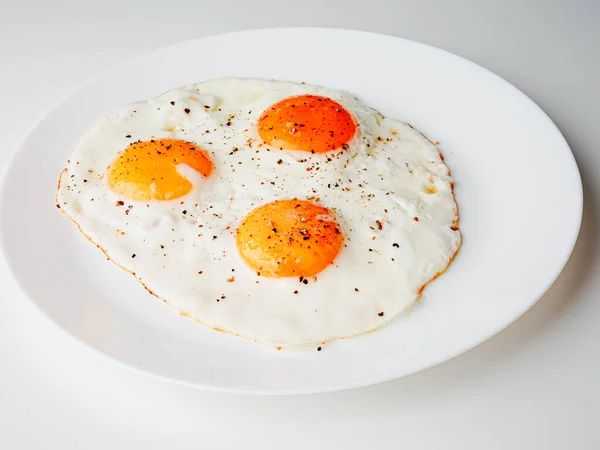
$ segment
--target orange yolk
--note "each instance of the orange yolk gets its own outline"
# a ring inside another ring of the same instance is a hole
[[[260,206],[249,213],[238,228],[236,237],[238,250],[246,263],[264,277],[309,277],[317,274],[331,264],[341,249],[343,242],[343,236],[335,217],[329,209],[306,200],[279,200]]]
[[[208,155],[201,149],[193,143],[178,139],[164,138],[155,140],[134,143],[121,152],[108,169],[108,183],[113,192],[128,199],[144,201],[151,200],[168,200],[180,197],[191,191],[193,184],[177,171],[177,165],[185,164],[194,169],[205,177],[209,176],[212,170],[212,163]]]
[[[266,144],[283,149],[309,151],[313,153],[323,153],[342,147],[346,149],[356,132],[356,124],[352,115],[340,104],[326,97],[311,95],[303,95],[284,99],[273,105],[261,114],[258,124],[259,135]]]

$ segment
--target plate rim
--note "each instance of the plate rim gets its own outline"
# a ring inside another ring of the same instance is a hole
[[[456,58],[476,70],[483,70],[487,76],[501,82],[541,113],[547,122],[557,133],[557,139],[561,139],[571,160],[574,178],[577,182],[577,198],[570,199],[577,204],[577,224],[571,237],[571,241],[562,263],[537,296],[532,296],[530,301],[524,303],[511,314],[512,319],[493,329],[486,334],[473,340],[469,345],[456,349],[433,361],[418,365],[403,374],[386,373],[382,376],[349,383],[341,383],[335,386],[321,385],[315,387],[270,389],[255,387],[230,387],[186,380],[165,375],[133,365],[96,347],[68,329],[27,294],[27,289],[16,275],[5,247],[6,237],[4,220],[0,220],[0,256],[4,263],[5,271],[17,289],[37,311],[63,333],[80,344],[105,358],[131,370],[163,381],[205,390],[241,394],[286,395],[333,392],[365,387],[409,376],[451,360],[471,350],[503,331],[521,317],[539,301],[558,279],[570,259],[579,237],[582,223],[584,194],[581,174],[574,155],[569,145],[559,128],[548,114],[526,94],[510,82],[481,65],[447,50],[417,41],[393,35],[355,29],[322,27],[291,27],[255,28],[212,34],[157,47],[111,64],[92,76],[79,83],[54,102],[38,117],[17,142],[5,164],[4,169],[0,177],[0,212],[6,208],[4,197],[1,193],[5,191],[9,174],[12,170],[24,144],[39,126],[64,102],[77,92],[122,65],[133,63],[152,55],[182,45],[217,37],[265,33],[300,32],[309,33],[345,33],[359,35],[368,35],[389,40],[400,40],[411,45],[422,47],[448,57]]]

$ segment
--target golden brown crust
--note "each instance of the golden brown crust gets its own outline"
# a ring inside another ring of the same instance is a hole
[[[433,281],[442,275],[450,266],[455,259],[462,245],[462,233],[459,228],[459,218],[458,205],[456,201],[455,192],[455,186],[453,181],[450,182],[451,191],[455,206],[455,217],[452,223],[451,230],[459,232],[461,239],[459,244],[456,250],[449,260],[445,268],[440,271],[432,278],[423,285],[421,287],[417,292],[419,296],[420,296],[426,287]],[[435,146],[439,154],[442,161],[446,161],[444,157],[438,146],[439,142],[435,143],[428,138],[421,132],[415,129],[412,125],[408,124],[409,126],[417,131],[426,139],[433,145]],[[448,167],[448,176],[451,176],[451,172]]]

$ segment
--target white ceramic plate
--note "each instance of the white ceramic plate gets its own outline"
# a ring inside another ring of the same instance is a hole
[[[444,51],[402,39],[354,31],[319,29],[272,29],[236,33],[204,38],[169,47],[116,66],[70,94],[44,116],[20,145],[7,170],[0,197],[1,242],[9,268],[26,294],[49,318],[90,347],[125,364],[168,379],[219,390],[291,393],[326,391],[361,386],[395,378],[435,365],[475,346],[504,328],[531,307],[557,277],[569,257],[579,231],[582,209],[582,191],[578,171],[568,145],[550,119],[520,91],[483,68]],[[421,302],[382,330],[360,337],[329,343],[319,353],[315,349],[278,351],[204,328],[149,295],[131,276],[109,263],[56,209],[54,198],[58,175],[85,129],[100,116],[125,103],[149,98],[178,86],[223,76],[272,78],[305,82],[349,91],[384,114],[409,122],[433,140],[437,139],[455,178],[464,244],[449,272],[428,287]]]

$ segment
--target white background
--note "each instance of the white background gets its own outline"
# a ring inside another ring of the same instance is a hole
[[[600,449],[600,261],[598,248],[600,199],[600,2],[589,1],[422,1],[270,1],[246,0],[210,1],[105,0],[91,4],[74,0],[49,2],[0,0],[0,167],[4,165],[21,138],[43,112],[82,81],[114,63],[164,45],[219,32],[274,26],[326,26],[362,29],[396,35],[437,46],[477,62],[512,82],[541,106],[557,124],[571,145],[582,174],[585,193],[583,229],[571,260],[555,285],[528,313],[496,337],[454,360],[404,379],[353,391],[297,397],[259,397],[212,393],[170,384],[135,373],[87,350],[49,322],[24,298],[2,267],[0,315],[0,448],[127,449],[229,448],[281,448],[532,449]],[[358,55],[354,64],[369,64]]]

